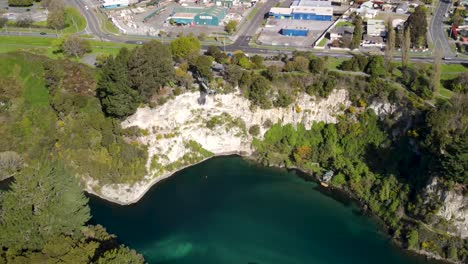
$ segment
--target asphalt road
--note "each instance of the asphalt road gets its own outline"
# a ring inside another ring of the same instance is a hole
[[[274,6],[280,1],[278,0],[270,0],[260,6],[258,3],[257,8],[260,8],[255,15],[250,21],[246,21],[242,27],[239,30],[238,34],[239,36],[234,43],[230,46],[234,49],[238,49],[242,48],[249,47],[249,43],[252,38],[255,34],[257,30],[261,25],[266,14],[269,13],[270,9]]]
[[[262,5],[256,15],[239,30],[238,37],[234,43],[225,47],[225,50],[229,52],[240,50],[248,54],[256,54],[273,56],[279,54],[285,54],[289,55],[293,52],[289,50],[274,49],[276,47],[264,48],[265,47],[258,48],[249,46],[249,42],[254,35],[261,24],[265,15],[279,0],[272,0]],[[131,36],[120,36],[107,33],[101,29],[99,20],[96,13],[97,11],[94,7],[97,1],[89,0],[66,0],[67,4],[77,8],[86,19],[87,23],[87,27],[82,33],[90,34],[95,36],[104,41],[123,43],[138,43],[145,37]],[[318,56],[330,56],[338,58],[349,58],[353,55],[350,53],[327,51],[319,52],[311,51]],[[39,35],[39,33],[9,32],[7,33],[0,33],[0,35],[17,35],[49,37],[58,37],[54,34]],[[468,63],[468,59],[456,58],[450,54],[448,56],[444,55],[453,59],[447,60],[443,60],[442,63]],[[412,57],[410,61],[417,62],[432,62],[434,58],[428,57]],[[440,2],[445,4],[443,7],[439,6],[436,13],[442,12],[442,20],[445,12],[450,6],[450,2]],[[445,35],[442,39],[447,41],[443,46],[448,47],[450,53],[451,50]],[[442,29],[442,21],[437,28],[444,34]],[[394,60],[399,61],[402,57],[394,56]],[[209,48],[205,44],[204,49]],[[440,39],[441,34],[437,34]],[[433,26],[431,22],[431,31]],[[440,0],[443,1],[450,1],[448,0]]]
[[[451,0],[440,0],[435,13],[433,15],[430,26],[430,33],[434,46],[434,50],[442,51],[442,57],[447,58],[454,58],[455,56],[448,41],[446,32],[444,28],[444,24],[443,23],[445,14],[447,13],[450,8],[451,4]]]

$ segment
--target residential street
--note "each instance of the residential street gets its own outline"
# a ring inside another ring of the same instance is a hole
[[[434,50],[438,50],[442,51],[442,57],[450,58],[454,58],[455,56],[448,41],[447,34],[444,28],[443,20],[445,15],[450,8],[451,4],[451,0],[440,0],[431,22],[429,30],[431,35],[434,46]]]

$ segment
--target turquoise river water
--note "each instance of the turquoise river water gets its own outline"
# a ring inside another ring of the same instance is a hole
[[[348,199],[321,187],[316,183],[307,181],[291,172],[279,169],[263,167],[236,157],[218,157],[186,169],[157,184],[138,203],[128,206],[119,206],[91,196],[90,203],[93,216],[92,223],[104,225],[109,232],[116,234],[121,242],[143,254],[149,263],[168,264],[349,264],[353,263],[398,264],[414,264],[427,263],[424,258],[411,255],[393,245],[376,222],[371,217],[362,215],[358,207]]]

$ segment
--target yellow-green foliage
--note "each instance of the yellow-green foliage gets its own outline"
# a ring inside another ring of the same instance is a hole
[[[14,150],[20,154],[26,161],[39,160],[49,157],[61,160],[69,171],[78,175],[88,175],[98,180],[102,183],[111,183],[134,182],[146,174],[145,164],[147,156],[145,148],[125,141],[118,123],[103,115],[99,101],[94,96],[95,78],[93,70],[82,65],[68,61],[55,61],[42,57],[24,53],[9,53],[0,55],[0,84],[7,84],[11,89],[9,93],[2,93],[0,99],[8,107],[0,108],[0,119],[3,123],[0,127],[0,151]],[[43,65],[48,65],[46,72]]]

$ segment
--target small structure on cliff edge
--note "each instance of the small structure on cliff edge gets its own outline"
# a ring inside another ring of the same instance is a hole
[[[330,185],[328,184],[332,178],[334,174],[334,172],[330,170],[328,171],[322,176],[321,185],[325,187],[327,187]]]
[[[206,102],[206,96],[208,95],[212,95],[216,94],[216,91],[210,88],[206,79],[202,77],[201,76],[197,71],[195,74],[195,77],[200,87],[200,96],[197,100],[197,101],[200,105],[204,105]]]

